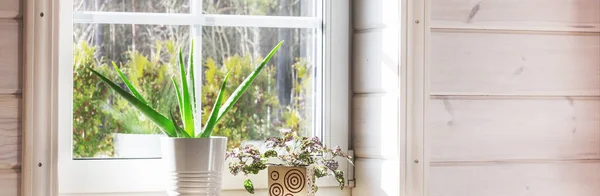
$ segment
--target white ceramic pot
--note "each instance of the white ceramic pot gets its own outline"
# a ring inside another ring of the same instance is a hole
[[[165,165],[167,176],[167,194],[173,196],[185,195],[206,196],[219,196],[221,188],[222,174],[224,168],[227,137],[195,138],[167,138],[161,138],[162,156]]]
[[[113,140],[115,156],[121,158],[157,158],[161,157],[160,138],[167,136],[160,134],[129,134],[117,133],[113,135]]]

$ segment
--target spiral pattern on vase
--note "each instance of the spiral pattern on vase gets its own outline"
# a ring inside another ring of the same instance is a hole
[[[298,193],[303,190],[306,183],[306,181],[305,177],[301,171],[296,169],[291,169],[285,174],[284,179],[284,183],[286,190],[292,193]]]
[[[272,171],[270,175],[270,176],[273,181],[277,181],[279,178],[279,172],[275,171]]]
[[[274,183],[270,186],[269,191],[269,196],[283,196],[283,188],[281,184],[277,183]]]

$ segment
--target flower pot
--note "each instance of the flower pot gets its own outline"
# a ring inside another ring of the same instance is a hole
[[[314,196],[315,192],[313,188],[315,184],[315,180],[314,175],[312,175],[312,168],[308,167],[300,167],[278,166],[268,166],[268,183],[269,187],[268,190],[269,196]]]
[[[124,158],[157,158],[161,157],[160,140],[161,137],[167,137],[164,135],[160,134],[129,134],[117,133],[113,135],[113,142],[115,157]]]
[[[172,196],[179,195],[192,195],[215,196],[219,196],[221,188],[223,166],[225,161],[225,156],[227,137],[195,138],[170,138],[166,137],[161,139],[162,157],[165,165],[167,177],[167,194]]]

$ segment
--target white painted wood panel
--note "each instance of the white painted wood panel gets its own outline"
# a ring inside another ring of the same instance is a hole
[[[399,162],[396,160],[366,159],[357,158],[355,162],[356,172],[355,171],[356,185],[352,190],[352,195],[355,196],[398,196],[400,193],[399,187],[400,183],[400,179]]]
[[[20,190],[19,181],[20,180],[19,175],[16,170],[6,169],[0,169],[0,195],[3,196],[19,196],[19,194],[18,194]]]
[[[464,161],[483,160],[487,161],[506,160],[539,159],[581,159],[600,158],[600,98],[578,99],[540,99],[536,100],[518,99],[463,99],[442,98],[430,100],[428,129],[431,136],[431,162],[450,161]]]
[[[356,157],[367,158],[378,158],[397,159],[399,154],[399,143],[397,140],[399,132],[399,115],[397,110],[399,101],[397,96],[382,94],[371,94],[367,95],[355,95],[353,99],[353,118],[352,122],[353,132],[353,145]]]
[[[20,0],[1,0],[0,3],[0,19],[5,18],[14,18],[21,17],[20,12],[20,4],[21,4]]]
[[[600,36],[592,34],[542,34],[484,33],[457,31],[459,32],[431,32],[431,94],[476,94],[480,95],[497,94],[544,95],[600,95]]]
[[[22,49],[19,45],[21,36],[19,24],[16,20],[0,20],[0,94],[8,94],[18,92],[20,88],[21,72],[21,68],[20,64],[21,60],[21,53]]]
[[[580,30],[593,29],[598,30],[600,25],[600,1],[596,0],[488,0],[484,1],[466,0],[431,0],[431,13],[432,27],[448,25],[477,28],[477,26],[502,26],[515,29],[526,29],[547,28]]]
[[[19,98],[12,96],[4,96],[0,95],[0,169],[8,169],[12,168],[19,167],[20,163],[19,156],[20,158],[21,148],[19,118]]]
[[[431,190],[430,192],[431,196],[597,196],[600,191],[600,162],[575,163],[540,163],[476,165],[442,166],[435,166],[431,167],[431,173],[430,182]]]
[[[399,2],[401,1],[379,0],[354,0],[353,11],[354,11],[353,16],[354,21],[353,25],[355,30],[360,30],[376,28],[389,27],[395,27],[399,26],[400,21]]]
[[[399,65],[399,54],[398,33],[397,28],[386,27],[388,28],[376,29],[362,32],[354,34],[353,59],[353,68],[352,72],[353,90],[354,93],[380,93],[384,92],[391,93],[398,93]]]

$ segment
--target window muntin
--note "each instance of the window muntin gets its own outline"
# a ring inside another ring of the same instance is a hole
[[[78,159],[101,158],[154,158],[160,156],[160,152],[147,152],[158,141],[158,136],[142,142],[138,147],[141,151],[136,153],[122,153],[123,148],[128,148],[123,142],[130,140],[121,139],[123,134],[157,134],[161,133],[151,122],[84,69],[85,65],[95,67],[116,79],[111,63],[115,62],[133,82],[161,113],[166,114],[174,105],[171,90],[170,77],[178,77],[176,52],[178,47],[183,47],[186,58],[191,35],[195,35],[197,47],[196,64],[202,64],[202,116],[205,120],[212,105],[212,101],[225,72],[231,70],[235,72],[230,79],[230,91],[234,90],[236,81],[241,82],[255,64],[280,40],[287,41],[255,83],[253,88],[248,90],[229,115],[215,131],[215,135],[229,136],[229,148],[251,143],[258,143],[266,138],[277,134],[279,128],[295,128],[307,136],[316,134],[321,111],[314,103],[320,93],[315,93],[321,88],[316,77],[321,68],[320,54],[322,44],[319,43],[321,32],[318,28],[297,28],[249,27],[241,22],[239,27],[231,24],[231,18],[225,19],[225,26],[219,26],[219,20],[204,23],[200,20],[185,21],[191,25],[160,24],[160,20],[146,22],[155,24],[136,24],[135,16],[144,21],[145,13],[136,13],[131,21],[114,21],[121,14],[130,14],[125,12],[75,12],[73,29],[74,59],[73,92],[73,158]],[[194,14],[178,15],[159,13],[155,14],[147,13],[148,16],[165,19],[175,16],[190,19],[203,17]],[[236,16],[243,20],[252,16]],[[93,20],[99,21],[112,23],[98,23]],[[199,36],[194,32],[203,32]]]

